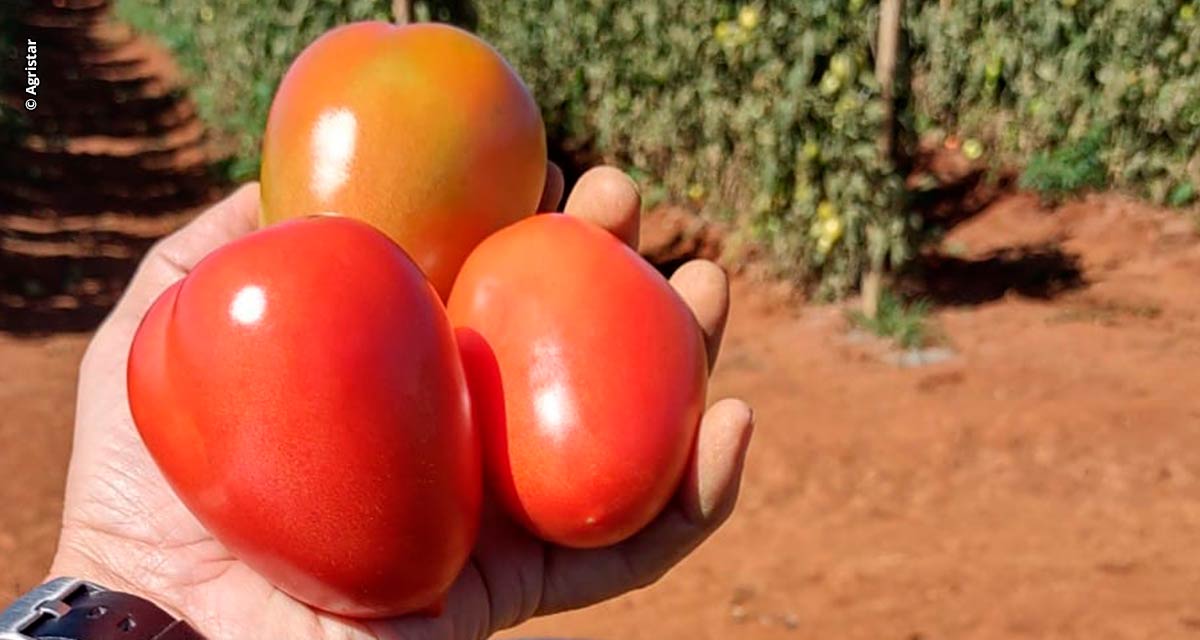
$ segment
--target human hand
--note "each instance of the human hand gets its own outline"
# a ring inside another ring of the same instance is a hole
[[[690,465],[675,499],[649,527],[628,540],[605,549],[579,550],[557,547],[532,537],[488,503],[476,548],[450,591],[443,614],[436,618],[416,616],[370,621],[349,620],[312,609],[277,590],[210,536],[173,493],[142,443],[131,418],[126,391],[126,361],[137,325],[158,294],[190,271],[210,251],[257,228],[259,197],[257,185],[250,183],[153,248],[140,267],[124,297],[94,337],[81,365],[74,446],[69,472],[61,538],[51,574],[79,577],[148,598],[188,621],[211,640],[256,637],[364,639],[482,638],[534,616],[587,606],[654,582],[715,530],[733,509],[752,426],[750,407],[737,400],[720,400],[704,415]],[[566,213],[589,219],[636,247],[640,220],[640,199],[631,180],[616,169],[599,168],[584,175],[565,206]],[[729,307],[728,284],[722,269],[711,263],[697,260],[682,267],[670,281],[693,310],[706,338],[710,362],[715,360]],[[554,209],[562,194],[562,177],[555,167],[549,175],[541,209]]]

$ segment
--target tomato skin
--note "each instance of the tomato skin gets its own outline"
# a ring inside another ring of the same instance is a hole
[[[484,438],[484,469],[491,486],[512,516],[541,538],[562,545],[583,548],[607,546],[631,536],[651,521],[674,495],[688,462],[705,401],[707,369],[702,336],[692,312],[659,273],[610,233],[571,216],[548,214],[526,219],[489,237],[468,258],[451,294],[447,309],[457,329],[479,428]]]
[[[464,258],[489,234],[535,212],[544,185],[547,157],[544,126],[537,104],[518,76],[495,50],[473,35],[451,26],[427,23],[398,26],[380,22],[360,22],[333,29],[312,43],[292,64],[274,97],[264,136],[261,177],[264,223],[328,212],[367,220],[405,248],[445,299]]]
[[[140,325],[132,346],[127,370],[130,407],[140,435],[175,492],[206,528],[242,561],[292,596],[319,609],[354,617],[384,617],[437,607],[471,552],[478,528],[482,487],[479,441],[470,418],[469,398],[454,336],[439,298],[401,249],[367,224],[343,218],[327,217],[287,222],[245,237],[215,251],[157,299]]]

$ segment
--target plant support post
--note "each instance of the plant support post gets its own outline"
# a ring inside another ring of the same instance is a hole
[[[410,24],[413,20],[413,0],[393,0],[392,4],[393,18],[395,23],[399,25]]]
[[[880,153],[889,161],[894,154],[896,134],[895,111],[895,78],[900,46],[903,0],[881,0],[880,19],[877,46],[876,75],[881,87],[881,95],[884,107],[884,115],[880,140]],[[861,283],[862,311],[865,316],[872,319],[876,317],[882,288],[883,266],[880,261],[873,256]]]

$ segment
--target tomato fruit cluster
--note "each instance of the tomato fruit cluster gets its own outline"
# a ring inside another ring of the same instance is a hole
[[[181,500],[229,551],[288,594],[316,608],[351,617],[380,617],[437,610],[475,545],[484,493],[495,496],[514,520],[548,542],[575,547],[602,547],[630,537],[647,525],[673,496],[687,464],[704,403],[707,366],[701,332],[691,311],[658,273],[613,235],[585,221],[561,214],[534,215],[546,173],[544,132],[536,106],[518,77],[487,44],[450,26],[362,23],[335,29],[309,47],[289,70],[272,107],[264,149],[262,229],[214,251],[155,301],[135,335],[128,364],[129,405],[143,442]]]

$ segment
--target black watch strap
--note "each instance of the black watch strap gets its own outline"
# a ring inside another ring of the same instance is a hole
[[[0,640],[205,640],[185,622],[176,619],[148,600],[129,594],[108,590],[89,582],[71,578],[58,578],[38,587],[20,598],[0,614]]]

